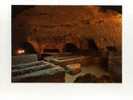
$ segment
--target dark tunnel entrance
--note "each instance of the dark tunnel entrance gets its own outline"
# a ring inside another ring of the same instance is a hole
[[[22,43],[20,47],[25,50],[25,54],[31,54],[36,53],[35,49],[33,47],[30,43],[26,42],[25,42],[23,43]]]
[[[59,49],[45,49],[43,50],[44,54],[46,52],[55,52],[59,53]]]
[[[64,52],[69,52],[74,53],[80,50],[78,48],[75,44],[71,43],[66,43],[68,44],[65,44],[64,48]]]
[[[98,49],[98,48],[94,39],[89,39],[87,40],[88,44],[88,50],[93,51],[97,51]]]

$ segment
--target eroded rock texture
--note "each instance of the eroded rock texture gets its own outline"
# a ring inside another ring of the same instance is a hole
[[[17,14],[15,18],[13,18],[13,36],[14,40],[13,41],[14,43],[18,43],[18,45],[24,42],[27,42],[31,44],[34,48],[36,52],[40,54],[41,53],[45,52],[45,49],[59,49],[60,52],[62,52],[65,45],[65,44],[70,43],[74,44],[79,48],[86,49],[87,47],[87,41],[88,39],[92,39],[95,41],[98,48],[105,48],[111,46],[115,46],[119,51],[121,48],[121,42],[122,36],[121,38],[122,32],[122,19],[121,15],[117,12],[109,10],[107,11],[103,11],[99,8],[101,7],[89,6],[75,6],[77,7],[69,6],[36,6],[25,10],[18,14]],[[15,45],[15,49],[19,46]]]

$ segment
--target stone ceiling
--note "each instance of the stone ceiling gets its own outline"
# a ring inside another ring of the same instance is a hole
[[[117,12],[112,10],[104,11],[101,10],[100,7],[92,6],[38,6],[30,8],[27,11],[25,8],[25,10],[18,14],[16,16],[13,20],[13,34],[16,34],[12,36],[23,37],[29,35],[34,38],[34,37],[38,38],[42,38],[54,36],[60,36],[65,35],[69,33],[74,33],[78,36],[83,39],[86,38],[93,38],[99,43],[103,45],[115,45],[119,47],[121,47],[122,31],[122,19],[121,14]]]

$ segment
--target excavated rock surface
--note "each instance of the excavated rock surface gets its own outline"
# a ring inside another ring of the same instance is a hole
[[[26,41],[32,44],[32,45],[38,53],[42,53],[45,48],[53,49],[59,49],[62,53],[62,49],[66,43],[72,43],[76,45],[77,47],[82,48],[86,48],[86,39],[91,38],[95,40],[96,44],[99,48],[104,48],[108,46],[114,46],[117,48],[121,49],[122,29],[122,19],[121,14],[118,13],[114,11],[109,11],[103,12],[99,7],[91,6],[79,6],[75,7],[71,6],[67,7],[68,6],[38,6],[25,10],[16,16],[13,20],[13,37],[15,37],[20,38],[13,41],[16,43],[20,43]]]

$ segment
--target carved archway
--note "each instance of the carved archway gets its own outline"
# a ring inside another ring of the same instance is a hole
[[[36,53],[36,52],[34,48],[30,43],[26,42],[25,42],[21,44],[20,47],[20,48],[24,49],[26,54],[31,54]]]
[[[71,43],[66,43],[64,46],[64,47],[63,51],[66,52],[73,52],[73,53],[78,51],[79,49],[75,44]]]

